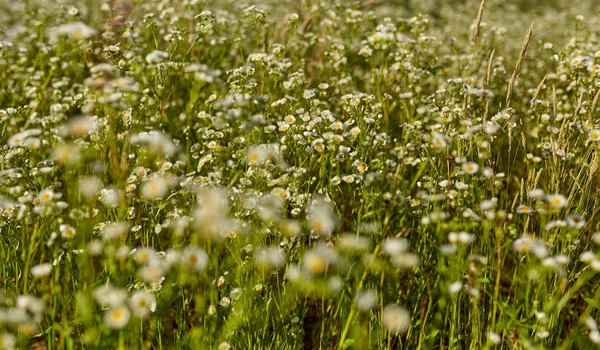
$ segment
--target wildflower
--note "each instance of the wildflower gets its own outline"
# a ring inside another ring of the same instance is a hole
[[[41,315],[46,308],[46,304],[42,299],[29,295],[20,295],[17,297],[16,304],[17,308],[27,311],[35,315]]]
[[[577,214],[572,214],[567,218],[567,222],[568,226],[574,229],[578,230],[582,228],[585,224],[585,220],[581,215]]]
[[[141,132],[131,137],[131,142],[134,144],[142,144],[146,146],[152,152],[160,155],[164,154],[168,155],[174,153],[178,148],[170,137],[163,133],[155,130],[147,132]]]
[[[64,129],[68,134],[74,138],[80,138],[85,136],[89,134],[97,129],[97,124],[92,118],[84,116],[78,116],[80,117],[71,118],[67,124]]]
[[[367,238],[362,236],[358,236],[354,234],[346,234],[338,237],[337,243],[340,248],[348,250],[363,251],[370,249],[371,245],[371,241]]]
[[[133,314],[137,317],[142,318],[149,314],[150,312],[154,312],[156,307],[156,302],[154,294],[146,291],[141,290],[134,293],[131,297],[129,301],[129,305],[131,309]]]
[[[588,137],[589,141],[596,142],[600,141],[600,130],[598,129],[593,129],[588,132]]]
[[[235,288],[231,290],[230,294],[230,298],[233,300],[237,300],[241,297],[242,293],[242,290],[239,288]]]
[[[74,23],[69,23],[56,27],[52,28],[48,30],[48,34],[51,40],[55,42],[61,36],[67,36],[71,37],[76,40],[82,40],[90,37],[96,34],[97,32],[94,28],[90,27],[85,24],[81,22],[72,22]]]
[[[278,247],[270,246],[272,247],[262,247],[254,253],[254,258],[257,262],[261,266],[275,269],[284,266],[286,262],[286,256],[284,252]]]
[[[350,184],[354,182],[354,176],[350,175],[345,175],[347,176],[343,176],[342,179],[345,182]]]
[[[230,344],[226,342],[222,342],[218,345],[217,350],[230,350],[231,348]]]
[[[112,223],[106,226],[102,229],[102,235],[105,240],[112,240],[120,238],[122,235],[126,234],[127,231],[129,226],[127,222],[121,221],[119,222]]]
[[[105,313],[105,320],[109,327],[116,329],[120,329],[126,326],[129,320],[130,316],[130,311],[124,306],[118,306],[110,309]]]
[[[533,212],[533,210],[529,207],[525,205],[519,205],[516,209],[517,213],[522,214],[528,214]]]
[[[156,50],[154,50],[144,58],[148,64],[154,64],[159,63],[169,58],[169,54],[167,52]]]
[[[446,148],[447,146],[446,138],[444,135],[437,133],[434,132],[431,136],[431,143],[434,148]]]
[[[462,169],[464,172],[470,175],[472,175],[476,173],[479,169],[479,167],[476,163],[472,162],[468,162],[464,164],[463,163]]]
[[[11,334],[9,333],[3,333],[5,334],[0,334],[0,348],[7,350],[11,350],[15,349],[16,342],[16,338]]]
[[[247,153],[247,160],[249,165],[259,165],[263,163],[267,158],[268,154],[265,147],[255,146],[251,147],[250,147]]]
[[[335,186],[336,186],[340,184],[342,180],[339,176],[334,176],[336,177],[333,177],[330,181],[331,184]]]
[[[27,138],[23,143],[25,147],[31,150],[34,150],[40,148],[41,144],[41,142],[39,138],[31,137],[29,138]]]
[[[531,252],[539,258],[542,259],[548,256],[548,250],[544,241],[539,240],[533,237],[528,235],[523,235],[525,236],[519,238],[513,242],[513,248],[518,252],[522,253],[526,253]]]
[[[419,263],[419,259],[418,258],[414,253],[410,252],[407,252],[402,254],[394,256],[391,257],[391,261],[394,266],[399,269],[411,269],[417,267]]]
[[[326,257],[316,252],[309,252],[303,257],[302,262],[303,267],[309,272],[314,275],[319,275],[324,273],[327,267],[328,263]]]
[[[54,197],[54,193],[52,189],[49,188],[44,190],[39,194],[38,199],[43,203],[47,202],[53,199]]]
[[[73,144],[65,143],[62,144],[58,144],[54,149],[52,153],[54,159],[62,164],[68,165],[72,165],[77,164],[80,158],[79,147]]]
[[[211,304],[208,308],[207,312],[208,312],[209,315],[213,315],[217,310],[215,306]]]
[[[134,257],[135,261],[139,264],[146,264],[148,263],[156,257],[155,251],[151,248],[145,247],[135,250]],[[132,230],[133,232],[133,227]]]
[[[489,331],[486,335],[488,340],[492,343],[495,344],[499,344],[501,341],[501,337],[497,333]]]
[[[448,287],[448,292],[451,294],[456,294],[461,290],[463,286],[462,282],[458,281],[453,283]]]
[[[70,7],[67,12],[68,12],[69,15],[74,16],[78,14],[79,12],[79,10],[75,7]]]
[[[60,225],[59,229],[63,238],[70,239],[74,237],[76,233],[76,231],[72,226],[63,224],[61,225]]]
[[[409,246],[407,240],[402,238],[387,238],[382,244],[382,251],[391,256],[396,256],[404,253],[408,251]]]
[[[391,333],[396,335],[405,333],[410,326],[411,321],[410,316],[407,310],[400,306],[396,304],[390,304],[385,306],[382,312],[381,319],[383,324]]]
[[[376,291],[372,290],[362,290],[357,293],[355,300],[356,305],[358,310],[362,312],[366,312],[376,307],[378,300],[378,296]]]
[[[227,308],[229,307],[231,303],[231,299],[228,297],[223,297],[219,302],[219,304],[223,307]]]
[[[183,250],[182,255],[182,262],[184,266],[198,272],[203,271],[207,267],[208,263],[208,256],[205,251],[198,247],[194,246],[188,246]]]
[[[45,264],[40,264],[36,265],[31,268],[31,272],[32,276],[37,277],[44,277],[50,275],[52,267],[50,263],[43,263]]]
[[[563,195],[559,194],[550,194],[546,196],[546,200],[551,208],[562,208],[567,204],[567,200]]]
[[[160,176],[143,184],[142,189],[142,194],[146,199],[151,200],[161,199],[167,194],[168,190],[168,178]]]
[[[575,57],[570,61],[570,65],[575,68],[579,68],[581,66],[583,59],[582,57]]]
[[[528,194],[527,194],[529,198],[534,199],[540,200],[544,198],[545,196],[545,194],[543,190],[541,189],[536,189],[529,191]]]
[[[359,173],[363,174],[364,173],[368,170],[368,165],[362,162],[358,162],[360,163],[356,164],[356,167]]]
[[[318,152],[322,152],[325,150],[325,146],[324,141],[322,138],[317,138],[319,139],[315,139],[311,144],[314,149]]]
[[[79,190],[84,197],[90,198],[96,196],[102,187],[102,183],[100,179],[94,176],[87,176],[79,179]]]
[[[309,228],[315,233],[321,235],[326,235],[331,233],[334,229],[337,223],[337,221],[333,213],[332,206],[321,198],[317,200],[315,205],[311,207],[309,211],[308,224]]]

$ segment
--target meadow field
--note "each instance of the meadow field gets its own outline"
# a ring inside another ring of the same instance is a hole
[[[592,349],[600,347],[600,13],[596,0],[107,0],[0,0],[0,349]]]

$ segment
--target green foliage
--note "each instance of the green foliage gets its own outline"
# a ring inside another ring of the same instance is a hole
[[[600,71],[599,17],[584,18],[595,2],[533,1],[487,1],[481,24],[476,22],[479,1],[265,1],[252,6],[250,1],[112,1],[105,4],[29,1],[17,4],[1,2],[0,64],[0,349],[22,348],[175,349],[335,349],[534,348],[563,349],[591,347],[600,342],[596,320],[600,317],[598,192]],[[531,41],[524,38],[535,19]]]

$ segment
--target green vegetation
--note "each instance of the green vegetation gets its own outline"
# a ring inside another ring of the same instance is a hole
[[[600,344],[600,247],[599,149],[600,145],[600,20],[594,1],[316,1],[121,0],[104,2],[29,1],[0,3],[0,349],[554,349],[593,348]]]

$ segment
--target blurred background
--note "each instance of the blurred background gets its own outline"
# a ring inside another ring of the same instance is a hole
[[[439,38],[444,37],[457,41],[457,48],[470,41],[472,34],[472,27],[476,19],[481,0],[262,0],[248,1],[226,0],[163,0],[163,8],[184,6],[193,2],[200,8],[221,8],[225,10],[232,10],[252,4],[270,13],[270,17],[273,21],[295,12],[301,14],[321,2],[331,2],[345,5],[352,4],[355,9],[366,13],[373,12],[379,18],[389,17],[393,19],[402,18],[409,18],[418,14],[424,14],[431,20],[427,33]],[[550,41],[560,48],[577,35],[577,29],[591,29],[600,28],[600,0],[487,0],[483,20],[483,30],[502,31],[503,39],[496,44],[504,56],[510,57],[518,53],[528,27],[535,21],[535,28],[532,44]],[[33,11],[42,11],[50,16],[74,5],[81,12],[78,19],[100,28],[105,23],[98,23],[98,19],[106,18],[100,14],[102,4],[107,3],[113,8],[133,8],[139,20],[145,12],[144,0],[26,0],[20,1],[0,0],[0,39],[14,37],[13,33],[25,30],[24,15]],[[575,21],[578,15],[585,17],[579,22]]]

